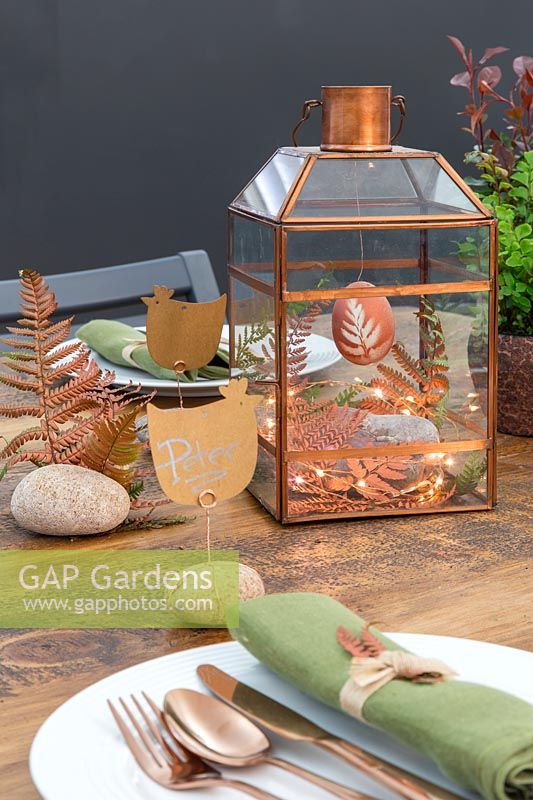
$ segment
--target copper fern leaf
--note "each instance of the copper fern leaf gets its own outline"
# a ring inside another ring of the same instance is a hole
[[[440,319],[431,300],[427,297],[421,297],[421,309],[416,315],[419,319],[420,338],[423,346],[423,355],[419,358],[412,357],[401,343],[395,342],[390,351],[400,370],[381,364],[377,366],[378,376],[372,379],[366,387],[373,391],[359,402],[358,407],[376,414],[388,414],[408,410],[411,414],[430,419],[439,427],[444,418],[443,409],[449,389],[449,381],[447,375],[449,369],[444,336]]]
[[[336,634],[337,642],[349,653],[353,656],[361,658],[377,657],[386,649],[382,642],[369,630],[370,623],[365,623],[360,633],[359,637],[343,626],[338,626]]]
[[[0,405],[0,415],[11,418],[34,417],[39,424],[19,434],[0,451],[0,459],[9,461],[10,465],[22,461],[29,461],[40,465],[55,463],[80,463],[84,440],[101,417],[118,402],[116,397],[111,401],[105,393],[115,376],[112,372],[103,373],[90,357],[90,352],[83,343],[63,344],[70,334],[72,318],[52,322],[51,318],[57,309],[55,296],[39,273],[33,270],[21,270],[20,275],[21,317],[16,324],[6,327],[10,335],[1,340],[13,350],[1,359],[0,383],[14,389],[35,395],[34,402],[22,406]],[[68,357],[68,363],[61,361]]]
[[[128,489],[133,485],[135,476],[135,467],[144,445],[137,439],[136,421],[139,409],[151,399],[152,395],[150,397],[134,404],[122,411],[115,418],[103,418],[95,424],[90,435],[87,439],[81,457],[81,465],[106,475]]]

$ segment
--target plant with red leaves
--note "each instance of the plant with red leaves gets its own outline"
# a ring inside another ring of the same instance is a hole
[[[472,50],[467,51],[463,44],[457,37],[448,36],[464,64],[465,70],[453,76],[450,81],[452,85],[465,88],[471,98],[459,114],[469,117],[470,122],[469,127],[464,129],[474,136],[479,151],[486,152],[488,139],[493,154],[506,169],[512,169],[516,156],[531,149],[533,138],[533,56],[517,56],[513,61],[514,81],[507,96],[495,90],[502,80],[502,72],[499,66],[494,65],[488,66],[487,62],[495,56],[508,51],[506,47],[499,46],[486,49],[481,59],[474,61]],[[492,128],[485,129],[489,108],[496,103],[502,108],[506,124],[505,131],[498,133]]]

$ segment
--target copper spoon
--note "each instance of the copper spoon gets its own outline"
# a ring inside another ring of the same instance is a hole
[[[181,743],[194,753],[202,758],[220,765],[240,767],[264,764],[274,766],[292,773],[322,788],[331,794],[344,800],[370,800],[367,796],[297,765],[271,755],[271,743],[265,733],[249,719],[235,709],[210,696],[188,689],[177,689],[168,692],[165,697],[164,707],[172,732]]]
[[[280,800],[280,799],[254,785],[226,778],[218,771],[182,746],[175,748],[173,737],[171,747],[165,734],[168,730],[166,723],[166,715],[161,712],[149,697],[143,692],[144,698],[152,713],[133,695],[131,697],[138,714],[122,698],[120,701],[124,714],[120,713],[109,699],[108,704],[117,725],[127,745],[142,771],[155,782],[171,791],[183,791],[224,786],[233,788],[258,800]],[[150,733],[148,734],[143,722]]]

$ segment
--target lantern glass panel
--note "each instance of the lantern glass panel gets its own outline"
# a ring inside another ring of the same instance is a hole
[[[279,389],[277,385],[272,383],[262,383],[255,381],[249,383],[249,393],[260,396],[261,400],[256,407],[256,414],[258,425],[258,431],[261,441],[274,452],[277,446],[277,438],[279,430],[278,423],[280,413],[279,406]]]
[[[230,276],[231,305],[230,309],[232,332],[232,344],[230,356],[232,366],[239,374],[255,380],[264,381],[275,381],[278,373],[276,354],[276,327],[274,323],[275,305],[273,296],[262,292]]]
[[[279,502],[280,482],[277,473],[276,457],[259,444],[256,469],[252,480],[248,487],[249,491],[266,507],[269,512],[275,516],[279,516]]]
[[[310,290],[320,288],[341,289],[358,280],[366,281],[378,286],[414,285],[425,283],[445,283],[487,279],[489,275],[489,226],[430,229],[407,228],[401,229],[339,229],[312,231],[287,231],[287,261],[286,286],[289,291]]]
[[[320,158],[314,164],[299,194],[289,218],[294,217],[386,217],[401,216],[466,215],[479,214],[479,210],[434,158],[388,158]]]
[[[280,414],[279,399],[279,388],[276,384],[254,381],[249,384],[249,394],[260,395],[261,401],[256,407],[256,412],[259,436],[257,465],[253,479],[249,486],[250,490],[271,513],[279,515],[279,505],[280,483],[277,477],[277,465],[276,452],[278,447],[279,427],[278,423]]]
[[[487,458],[487,451],[450,452],[443,448],[433,453],[412,453],[408,455],[379,455],[360,458],[356,455],[340,459],[290,461],[287,468],[287,518],[316,517],[318,513],[345,516],[392,514],[407,510],[413,513],[430,513],[435,510],[460,510],[486,508],[487,502],[486,472],[473,484],[462,483],[457,490],[457,477],[464,473],[467,464],[484,463]]]
[[[302,452],[407,445],[420,441],[439,443],[487,439],[488,375],[488,291],[333,300],[320,299],[286,304],[287,322],[286,356],[288,393],[287,406],[287,446],[290,451]],[[373,316],[376,312],[375,299],[385,311],[384,319]],[[335,319],[333,313],[336,304],[346,311]]]
[[[277,152],[263,167],[255,177],[238,196],[233,204],[244,209],[271,217],[277,216],[284,201],[305,160],[303,156]]]
[[[230,218],[230,247],[229,260],[230,266],[234,266],[252,275],[257,279],[272,284],[274,283],[274,227],[257,221],[233,214]]]

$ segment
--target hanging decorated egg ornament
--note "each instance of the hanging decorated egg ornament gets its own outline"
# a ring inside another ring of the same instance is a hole
[[[386,297],[342,298],[335,302],[332,317],[332,332],[335,343],[342,356],[349,361],[358,365],[368,365],[381,361],[388,353],[394,341],[395,333],[395,322],[392,309]],[[350,283],[347,288],[371,287],[375,284],[364,281]]]

